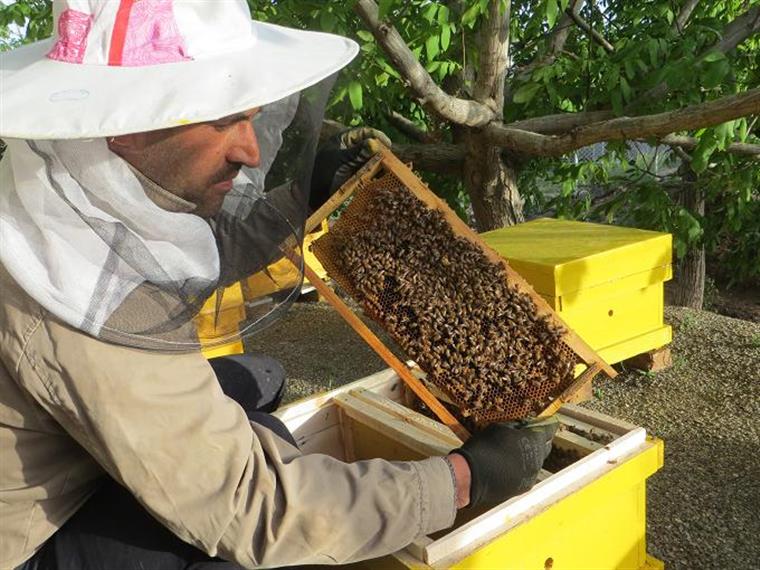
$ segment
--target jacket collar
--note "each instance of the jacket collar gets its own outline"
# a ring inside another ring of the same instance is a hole
[[[191,213],[196,209],[196,205],[166,190],[143,174],[127,162],[130,169],[135,175],[143,188],[148,198],[159,207],[167,211],[175,213]]]

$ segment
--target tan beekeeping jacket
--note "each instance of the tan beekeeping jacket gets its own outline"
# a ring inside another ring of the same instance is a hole
[[[441,458],[399,463],[376,460],[347,464],[322,455],[304,455],[263,427],[250,424],[241,408],[223,394],[208,363],[200,353],[169,355],[104,343],[59,322],[20,289],[0,264],[0,568],[14,568],[32,555],[91,495],[105,472],[125,486],[156,519],[185,541],[207,552],[249,567],[303,563],[339,563],[382,555],[400,549],[417,537],[452,525],[454,517],[454,487],[447,463]]]

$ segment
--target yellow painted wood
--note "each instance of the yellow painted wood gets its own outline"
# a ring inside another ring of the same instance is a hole
[[[255,296],[264,295],[275,290],[277,280],[287,281],[293,273],[293,265],[286,258],[268,267],[269,276],[260,272],[248,278],[243,285],[236,283],[224,290],[220,315],[216,317],[216,294],[212,295],[206,302],[195,320],[200,339],[217,337],[223,334],[236,334],[239,330],[240,321],[245,320],[245,310],[246,292],[255,292]],[[326,272],[311,250],[311,243],[329,229],[325,219],[318,231],[308,234],[304,239],[304,259],[321,279],[326,278]],[[208,358],[229,355],[240,354],[244,352],[243,342],[238,340],[227,344],[203,348],[202,353]]]
[[[545,295],[556,296],[595,286],[631,275],[670,265],[672,255],[671,234],[616,226],[547,218],[535,220],[514,226],[481,234],[484,240],[494,249],[508,259],[511,265],[532,284],[537,291]]]
[[[552,558],[552,570],[663,570],[663,563],[646,553],[646,479],[664,465],[664,446],[661,440],[648,436],[645,442],[619,463],[608,463],[609,469],[580,480],[570,494],[564,494],[542,511],[533,511],[517,520],[500,523],[510,528],[490,542],[463,552],[453,552],[435,563],[435,568],[541,570],[547,568],[546,561]],[[335,399],[354,390],[372,390],[397,403],[403,399],[397,379],[388,376],[386,371],[331,392],[293,404],[277,412],[301,441],[304,435],[300,430],[324,430],[322,421],[313,416],[314,424],[297,420],[307,414],[316,414],[314,406],[322,406],[321,413],[334,418]],[[391,459],[418,459],[423,455],[396,439],[389,431],[354,420],[339,423],[333,418],[330,426],[342,429],[342,438],[350,431],[352,454],[357,459],[380,457]],[[481,511],[473,513],[462,510],[453,528],[419,540],[409,549],[384,558],[341,567],[378,570],[431,569],[424,559],[426,550],[474,518],[485,514]],[[562,421],[575,423],[583,429],[591,426],[618,435],[637,429],[634,425],[568,404],[561,412]],[[324,449],[315,448],[314,451],[324,453]]]
[[[245,319],[245,312],[242,288],[239,282],[225,289],[217,315],[217,293],[213,294],[206,302],[195,319],[199,338],[203,345],[212,339],[236,335],[239,330],[239,323]],[[241,341],[237,340],[226,344],[211,346],[202,350],[203,354],[208,358],[219,356],[242,353],[244,349]]]
[[[663,563],[646,553],[646,479],[663,466],[663,445],[661,440],[650,437],[646,449],[610,472],[504,534],[460,560],[453,559],[442,567],[461,570],[542,570],[548,568],[555,570],[664,570]],[[420,570],[432,568],[420,559],[403,555],[394,559],[387,558],[370,561],[356,567],[378,569],[412,568]]]
[[[646,478],[663,466],[663,443],[652,437],[648,449],[622,464],[617,468],[536,516],[530,519],[461,561],[451,565],[453,569],[475,569],[498,568],[505,570],[542,569],[548,566],[555,570],[588,570],[593,569],[640,570],[647,568],[648,558],[646,551]],[[547,564],[551,558],[552,566]]]
[[[268,275],[262,271],[247,278],[245,288],[248,291],[252,292],[253,296],[261,296],[276,290],[276,283],[292,280],[294,272],[293,264],[287,259],[283,259],[268,266],[267,271]],[[327,277],[327,273],[312,251],[312,243],[328,230],[328,225],[325,219],[319,230],[306,235],[303,244],[303,256],[305,261],[323,281]],[[309,283],[308,279],[304,279],[304,285]]]
[[[608,347],[601,348],[598,352],[607,362],[617,363],[642,353],[665,346],[672,341],[672,329],[670,325],[664,325],[659,328]]]
[[[320,226],[320,230],[307,234],[304,240],[303,250],[305,263],[324,281],[327,277],[327,272],[312,251],[312,243],[328,231],[328,223],[325,218]]]
[[[663,321],[663,283],[672,278],[672,240],[669,234],[629,228],[564,220],[542,219],[482,234],[485,241],[508,260],[510,265],[520,273],[559,314],[568,325],[608,362],[615,363],[644,352],[662,347],[672,339],[672,331]]]
[[[567,323],[594,348],[601,348],[619,343],[629,338],[635,337],[661,327],[663,323],[663,284],[658,284],[640,289],[621,290],[614,296],[601,299],[589,299],[579,303],[566,303],[560,313]]]
[[[206,359],[217,358],[215,357],[239,354],[244,353],[244,346],[241,340],[234,342],[217,346],[203,349],[202,352]]]

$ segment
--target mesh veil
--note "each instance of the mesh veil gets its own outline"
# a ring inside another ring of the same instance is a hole
[[[127,165],[110,153],[103,139],[64,141],[36,141],[8,140],[8,150],[0,166],[0,180],[7,190],[0,191],[0,260],[20,285],[45,308],[67,323],[103,340],[152,350],[188,351],[237,341],[271,323],[297,298],[303,281],[302,248],[313,164],[326,101],[334,76],[303,91],[262,107],[253,122],[260,149],[260,167],[242,169],[217,216],[208,221],[188,213],[167,212],[148,200]]]

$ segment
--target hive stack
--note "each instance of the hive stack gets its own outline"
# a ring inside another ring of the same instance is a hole
[[[352,202],[327,234],[314,243],[314,253],[335,281],[362,305],[366,313],[381,323],[399,345],[427,374],[430,380],[458,406],[462,413],[481,423],[532,416],[542,411],[557,394],[572,382],[577,356],[563,341],[564,330],[547,316],[540,316],[532,298],[510,281],[503,266],[491,261],[479,246],[456,234],[440,211],[429,207],[420,200],[390,171],[356,191]]]

